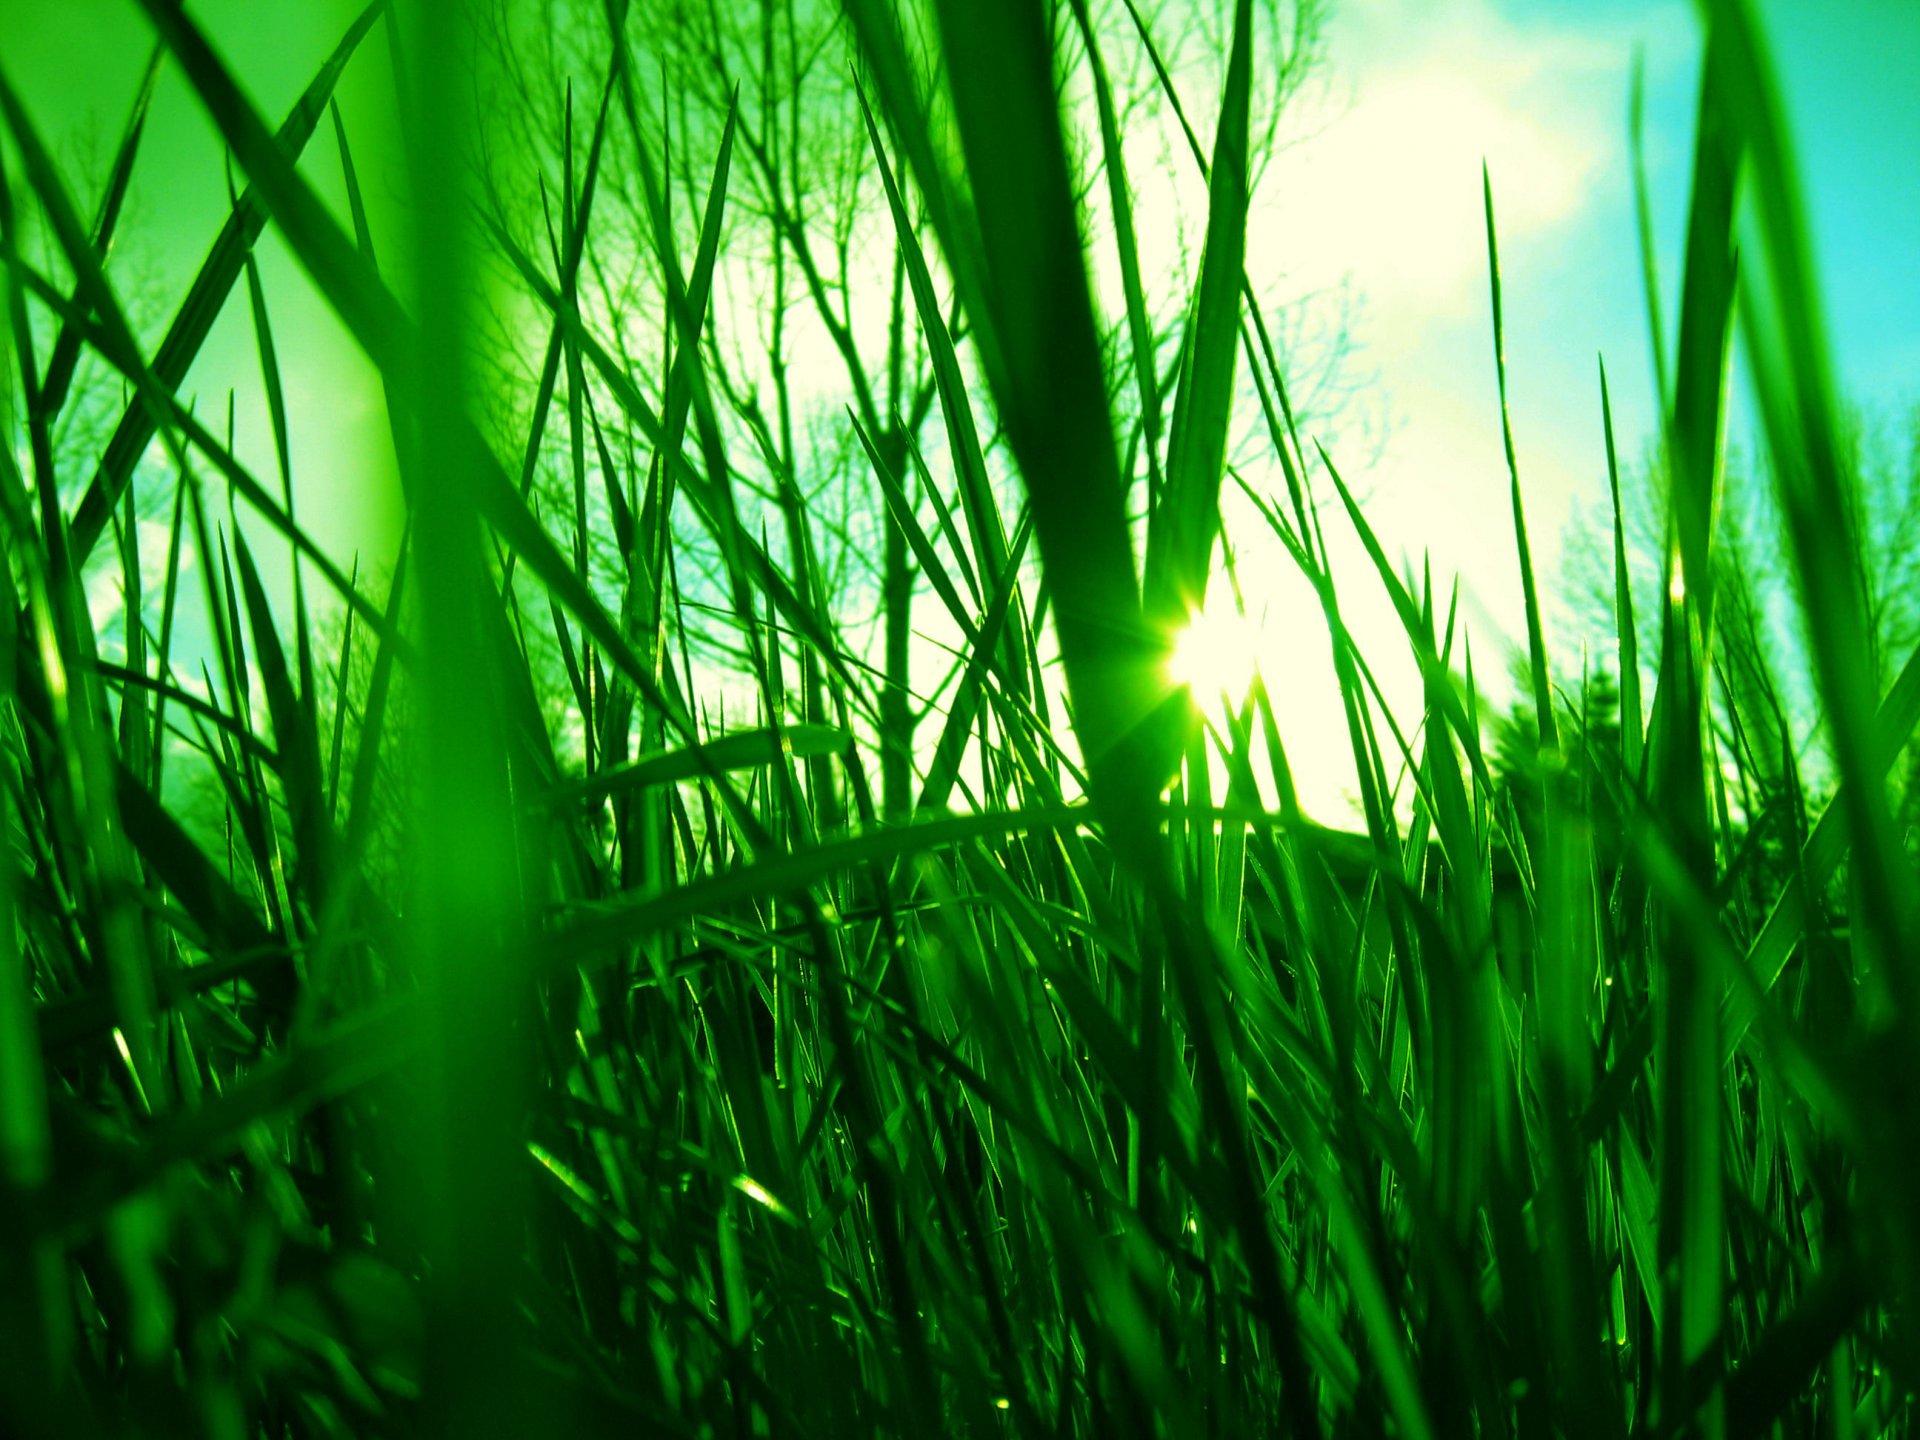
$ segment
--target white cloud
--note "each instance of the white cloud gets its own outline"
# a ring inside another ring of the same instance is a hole
[[[1533,240],[1579,220],[1600,187],[1624,183],[1624,81],[1636,38],[1668,53],[1685,9],[1667,5],[1630,24],[1616,19],[1524,24],[1504,16],[1486,0],[1435,6],[1415,0],[1358,0],[1335,11],[1329,38],[1335,115],[1325,128],[1279,158],[1258,198],[1257,239],[1295,281],[1316,289],[1349,276],[1377,311],[1456,314],[1485,304],[1485,244],[1480,176],[1483,158],[1491,170],[1502,242]]]
[[[1600,277],[1592,254],[1632,242],[1625,102],[1634,45],[1645,44],[1651,85],[1666,85],[1695,59],[1697,44],[1687,9],[1662,1],[1629,15],[1598,16],[1570,9],[1515,20],[1487,0],[1432,6],[1413,0],[1353,0],[1336,11],[1330,35],[1332,84],[1348,101],[1325,129],[1281,157],[1264,183],[1255,254],[1286,273],[1289,290],[1318,290],[1349,279],[1364,303],[1353,337],[1392,414],[1392,432],[1374,464],[1350,453],[1348,476],[1391,557],[1432,555],[1436,586],[1463,577],[1469,617],[1480,615],[1482,669],[1499,685],[1489,623],[1516,639],[1525,635],[1492,364],[1481,160],[1491,169],[1506,289],[1515,425],[1537,567],[1551,563],[1570,492],[1596,474],[1596,406],[1587,367],[1573,390],[1536,349],[1516,355],[1516,345],[1550,343],[1589,368],[1597,334],[1620,322],[1637,342],[1639,315],[1594,315]],[[1360,634],[1369,653],[1400,643],[1396,634]],[[1670,146],[1657,128],[1649,137],[1655,164]]]

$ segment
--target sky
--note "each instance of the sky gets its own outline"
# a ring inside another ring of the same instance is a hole
[[[1329,448],[1396,562],[1431,565],[1438,587],[1459,578],[1482,690],[1504,696],[1509,655],[1526,637],[1492,349],[1481,165],[1491,174],[1499,232],[1511,412],[1531,545],[1556,669],[1578,677],[1584,636],[1569,598],[1608,495],[1596,356],[1605,358],[1622,463],[1642,456],[1657,414],[1631,184],[1627,122],[1633,55],[1644,55],[1649,180],[1669,346],[1681,265],[1701,43],[1693,6],[1676,3],[1521,3],[1517,0],[1342,0],[1329,14],[1325,67],[1307,108],[1310,137],[1281,156],[1258,193],[1249,247],[1303,293],[1349,285],[1361,302],[1352,324],[1353,363],[1387,414],[1383,441],[1332,418]],[[1848,401],[1896,414],[1920,403],[1920,4],[1781,0],[1756,7],[1772,47],[1807,204],[1839,384]],[[1307,598],[1283,566],[1243,565],[1266,675],[1294,677],[1298,693],[1281,710],[1289,747],[1329,758],[1326,767],[1307,766],[1309,811],[1337,816],[1349,801],[1351,766],[1339,763],[1342,730],[1323,636],[1285,622]],[[1370,585],[1356,545],[1335,544],[1349,622],[1369,655],[1398,655],[1382,586]],[[1412,665],[1386,664],[1387,689],[1402,714],[1418,715]],[[1737,442],[1747,410],[1736,390],[1730,429]]]
[[[1359,302],[1347,318],[1353,373],[1365,381],[1365,403],[1318,429],[1398,563],[1429,562],[1442,589],[1458,578],[1482,682],[1502,695],[1509,647],[1524,634],[1493,368],[1480,173],[1490,172],[1499,222],[1513,423],[1530,533],[1559,667],[1577,673],[1581,636],[1562,596],[1590,530],[1577,521],[1606,495],[1595,357],[1606,357],[1622,458],[1641,455],[1655,412],[1627,150],[1628,83],[1636,48],[1645,58],[1648,154],[1661,280],[1669,314],[1679,278],[1700,44],[1693,6],[1671,0],[1335,0],[1328,13],[1323,62],[1253,203],[1248,263],[1275,299],[1312,294],[1327,325],[1343,290]],[[1755,6],[1771,42],[1812,220],[1812,240],[1841,384],[1848,399],[1894,412],[1920,401],[1920,7],[1910,0],[1764,0]],[[384,504],[390,463],[377,380],[270,234],[261,252],[289,389],[299,509],[323,546],[378,566],[393,537]],[[133,0],[0,0],[0,66],[74,175],[104,172],[152,41]],[[154,338],[226,213],[219,144],[180,75],[165,71],[113,274]],[[1253,623],[1236,643],[1267,671],[1310,812],[1339,819],[1351,790],[1322,630],[1300,616],[1304,591],[1240,512],[1231,518]],[[276,124],[359,8],[339,0],[198,0],[190,9]],[[349,70],[339,95],[364,182],[377,197],[398,186],[391,142],[389,61],[378,30]],[[237,293],[186,388],[223,411],[228,388],[257,396],[259,370],[246,303]],[[1367,583],[1355,547],[1334,534],[1350,625],[1376,658],[1400,651],[1380,587]],[[273,474],[267,427],[258,401],[240,401],[239,450],[263,477]],[[337,203],[340,191],[330,131],[323,125],[304,170]],[[1389,695],[1414,714],[1411,668],[1379,661]],[[1178,238],[1148,231],[1142,244],[1170,251]]]

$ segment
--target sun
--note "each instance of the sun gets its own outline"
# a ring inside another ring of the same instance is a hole
[[[1252,619],[1231,608],[1223,607],[1195,614],[1175,638],[1167,664],[1167,678],[1174,684],[1190,687],[1198,704],[1211,705],[1224,695],[1236,704],[1246,696],[1258,671],[1262,628]]]

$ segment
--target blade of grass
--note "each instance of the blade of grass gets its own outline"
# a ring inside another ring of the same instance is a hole
[[[1511,502],[1516,546],[1520,567],[1534,702],[1542,750],[1550,753],[1558,750],[1559,740],[1531,551],[1528,539],[1508,398],[1502,287],[1490,173],[1483,161],[1483,199],[1489,270],[1493,339],[1503,444],[1510,482]]]
[[[1734,279],[1731,231],[1739,151],[1714,74],[1714,50],[1725,42],[1715,30],[1708,37],[1709,56],[1700,101],[1674,394],[1668,431],[1672,475],[1667,592],[1663,604],[1663,642],[1648,765],[1655,808],[1672,830],[1684,871],[1701,890],[1711,890],[1714,862],[1703,733],[1712,626],[1711,561]],[[1709,975],[1670,905],[1655,914],[1655,1051],[1658,1070],[1658,1260],[1663,1308],[1657,1406],[1662,1425],[1698,1424],[1707,1437],[1722,1434],[1726,1266],[1724,1224],[1721,1097],[1717,1013]]]
[[[168,392],[182,384],[240,272],[243,261],[266,223],[268,207],[251,187],[218,235],[153,360],[153,371]],[[82,560],[90,554],[155,433],[155,423],[145,406],[131,405],[117,427],[100,466],[74,512],[73,528],[75,555]],[[272,139],[291,162],[301,154],[347,64],[386,5],[386,0],[374,0],[356,17]]]
[[[1612,417],[1604,360],[1599,369],[1603,421],[1613,519],[1615,605],[1620,695],[1620,720],[1622,732],[1622,758],[1628,777],[1643,778],[1644,720],[1641,698],[1638,645],[1626,545]]]
[[[1145,583],[1147,611],[1159,625],[1180,626],[1204,601],[1219,518],[1219,492],[1233,407],[1241,283],[1245,265],[1248,198],[1248,138],[1252,59],[1251,0],[1239,0],[1209,178],[1208,223],[1174,402],[1165,493],[1150,520]]]
[[[147,65],[91,229],[91,245],[104,263],[108,254],[123,208],[165,51],[156,45]],[[56,338],[42,386],[47,414],[56,415],[63,405],[81,353],[80,336],[64,328]]]

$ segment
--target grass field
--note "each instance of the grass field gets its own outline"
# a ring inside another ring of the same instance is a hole
[[[1848,460],[1803,235],[1805,217],[1759,38],[1741,0],[1711,0],[1684,275],[1662,356],[1670,559],[1663,593],[1618,596],[1619,725],[1601,745],[1574,654],[1547,654],[1515,467],[1511,521],[1525,583],[1536,754],[1503,772],[1446,585],[1405,575],[1289,403],[1288,377],[1246,296],[1248,160],[1262,55],[1240,0],[1217,115],[1190,116],[1208,179],[1203,251],[1168,388],[1153,359],[1130,224],[1118,226],[1127,314],[1095,314],[1075,206],[1086,163],[1121,178],[1121,130],[1082,8],[938,0],[907,30],[887,0],[845,0],[868,136],[945,447],[931,459],[852,420],[892,537],[962,649],[916,740],[901,738],[849,603],[824,577],[797,481],[742,429],[710,314],[737,132],[725,125],[697,212],[675,198],[616,2],[598,74],[579,77],[542,255],[497,222],[418,224],[402,244],[371,233],[330,91],[383,10],[368,9],[277,132],[174,3],[140,0],[163,46],[213,115],[245,189],[156,350],[137,342],[105,258],[141,139],[134,123],[87,215],[10,87],[1,87],[7,401],[0,498],[13,589],[0,613],[0,1338],[0,1434],[83,1435],[1320,1436],[1910,1435],[1920,1374],[1920,892],[1888,772],[1920,716],[1920,656],[1876,658]],[[1356,838],[1303,816],[1280,738],[1288,675],[1203,718],[1166,666],[1219,555],[1220,496],[1249,375],[1282,484],[1235,546],[1298,565],[1317,595],[1350,731],[1365,829]],[[406,562],[380,590],[309,542],[294,513],[272,318],[251,247],[272,228],[384,381],[407,508]],[[1720,625],[1715,523],[1732,346],[1747,347],[1813,686],[1794,714],[1765,654]],[[417,215],[469,215],[467,92],[454,7],[416,6],[401,108]],[[635,184],[663,350],[635,360],[582,303],[604,155]],[[223,306],[256,326],[280,474],[255,475],[179,391]],[[545,368],[509,446],[474,419],[487,360],[472,299],[481,273],[516,276]],[[1420,713],[1389,713],[1341,619],[1344,601],[1385,586],[1424,686]],[[111,368],[125,412],[97,450],[55,443],[81,356]],[[1054,78],[1074,64],[1097,98],[1092,129],[1063,136]],[[1506,410],[1495,196],[1487,189],[1494,378]],[[98,627],[82,577],[117,565],[124,607]],[[726,703],[692,652],[717,636],[739,658]],[[1331,573],[1331,529],[1357,532],[1373,570]],[[338,215],[311,188],[316,165],[344,167],[351,204]],[[1634,604],[1659,606],[1658,653],[1637,647]],[[1818,778],[1784,737],[1819,722]]]

